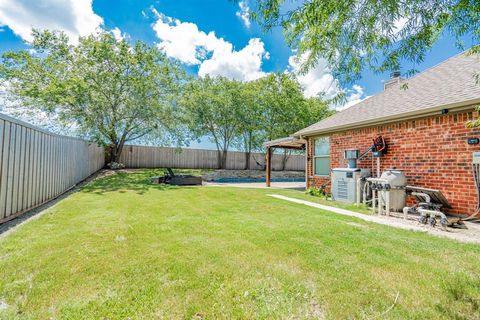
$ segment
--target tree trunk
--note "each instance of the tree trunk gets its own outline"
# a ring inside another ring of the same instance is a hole
[[[217,149],[217,167],[218,169],[222,169],[222,151],[219,149]]]
[[[117,145],[113,144],[111,144],[108,148],[108,156],[107,163],[116,162],[117,162],[118,158],[118,153],[117,149],[118,149]]]
[[[284,149],[283,154],[283,155],[281,163],[281,171],[284,171],[286,167],[286,164],[290,155],[290,150]]]
[[[116,162],[118,163],[124,146],[124,142],[123,142],[119,144],[111,144],[108,148],[108,156],[107,163]]]
[[[227,150],[223,150],[222,153],[222,169],[227,169]]]
[[[226,169],[227,157],[227,150],[222,150],[218,149],[217,152],[218,165],[216,166],[220,169]]]
[[[252,146],[252,134],[250,131],[248,134],[248,138],[244,139],[245,149],[245,170],[249,170],[250,168],[250,161]]]
[[[249,170],[250,168],[250,157],[251,153],[250,151],[246,151],[245,154],[245,170]]]

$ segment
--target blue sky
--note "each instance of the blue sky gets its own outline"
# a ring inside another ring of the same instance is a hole
[[[297,67],[291,58],[295,54],[286,46],[280,28],[266,34],[254,23],[248,23],[247,18],[249,5],[248,0],[237,3],[227,0],[153,0],[149,1],[127,0],[74,0],[3,0],[0,4],[0,51],[23,49],[28,48],[29,32],[30,27],[64,30],[71,38],[91,33],[100,28],[111,30],[133,41],[139,39],[148,43],[160,45],[172,57],[181,60],[190,73],[220,75],[247,81],[257,78],[269,72],[288,70],[293,73]],[[331,86],[332,78],[325,63],[321,61],[317,67],[308,74],[299,78],[308,97],[328,88],[332,94],[341,89],[339,85]],[[359,100],[382,90],[382,81],[388,78],[387,74],[376,74],[366,71],[356,85],[347,87],[351,104]],[[445,35],[428,55],[426,61],[415,68],[421,71],[438,63],[459,52],[451,38]],[[200,147],[212,147],[207,142],[201,142]],[[413,65],[405,65],[404,70],[411,69]]]

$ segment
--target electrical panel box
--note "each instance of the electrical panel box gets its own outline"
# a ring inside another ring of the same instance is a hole
[[[333,200],[351,203],[355,203],[357,198],[357,184],[359,180],[363,177],[370,176],[370,170],[366,169],[352,168],[337,168],[332,170],[332,196]]]
[[[475,164],[480,164],[480,152],[473,152],[473,156],[472,163]]]

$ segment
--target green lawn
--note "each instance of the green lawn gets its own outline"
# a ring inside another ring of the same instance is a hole
[[[208,187],[168,187],[150,184],[148,179],[155,171],[141,171],[131,174],[119,174],[98,180],[59,203],[38,219],[29,222],[0,240],[0,319],[200,319],[236,318],[251,319],[307,319],[316,318],[339,319],[480,319],[480,246],[463,244],[425,234],[391,228],[268,197],[269,192],[313,199],[297,191]],[[398,293],[398,302],[392,306]]]

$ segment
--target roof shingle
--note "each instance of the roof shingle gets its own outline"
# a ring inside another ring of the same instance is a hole
[[[415,114],[421,114],[442,106],[468,105],[480,99],[480,84],[477,84],[474,75],[480,72],[480,59],[476,56],[470,56],[463,53],[455,56],[402,82],[407,84],[407,89],[402,88],[400,83],[393,85],[385,90],[325,119],[299,131],[295,135],[308,135],[340,130],[344,127],[374,125],[387,119],[404,117]]]

